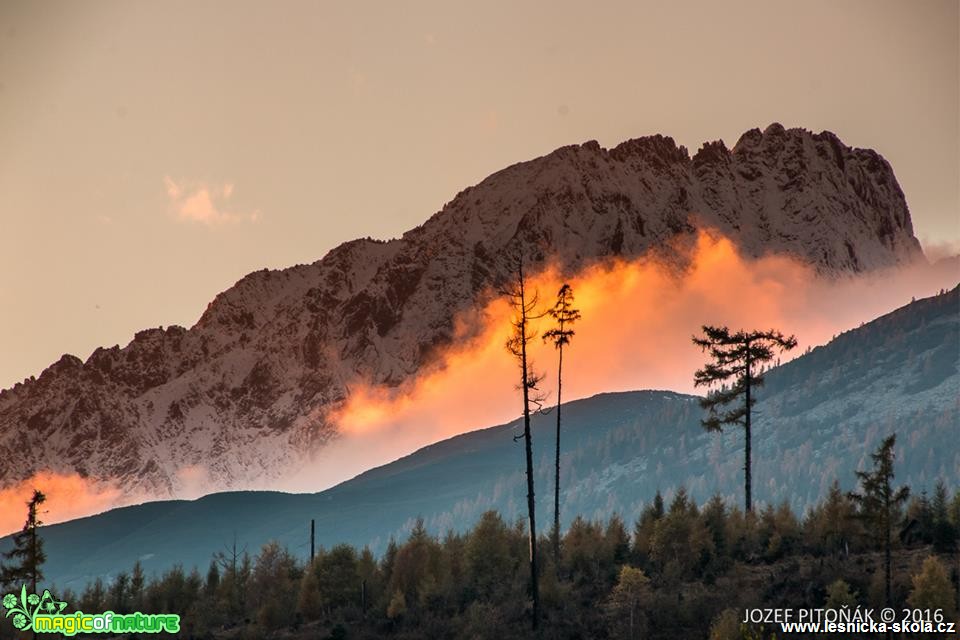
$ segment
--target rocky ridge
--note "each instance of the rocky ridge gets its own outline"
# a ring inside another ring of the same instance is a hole
[[[744,254],[784,253],[799,258],[826,276],[863,272],[923,260],[904,197],[889,164],[875,151],[847,147],[831,132],[816,134],[775,124],[746,132],[731,150],[722,141],[707,143],[692,157],[670,138],[658,135],[630,140],[608,150],[593,142],[560,148],[546,156],[506,168],[462,192],[425,223],[391,241],[364,239],[342,244],[316,263],[250,274],[213,300],[195,326],[141,330],[127,346],[97,349],[85,362],[68,354],[33,378],[0,393],[0,488],[45,469],[116,481],[123,490],[158,496],[175,495],[186,474],[201,469],[212,489],[237,487],[283,475],[286,468],[337,435],[329,415],[346,397],[352,380],[395,386],[415,375],[452,338],[455,313],[477,307],[510,272],[504,254],[521,244],[533,270],[550,259],[568,273],[610,257],[632,258],[669,247],[676,238],[692,237],[699,225],[715,228],[735,241]]]

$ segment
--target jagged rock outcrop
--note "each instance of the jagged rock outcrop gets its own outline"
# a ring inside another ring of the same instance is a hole
[[[546,156],[509,167],[464,190],[424,224],[389,242],[366,239],[347,242],[313,264],[250,274],[214,299],[193,328],[172,327],[142,331],[124,348],[97,349],[85,362],[67,355],[36,377],[0,393],[0,488],[43,469],[117,480],[123,488],[160,496],[176,492],[184,468],[208,472],[210,490],[280,476],[290,464],[337,435],[328,415],[346,396],[349,383],[357,378],[395,386],[416,373],[452,337],[454,313],[475,307],[508,272],[503,253],[521,242],[531,263],[554,260],[569,272],[611,256],[635,257],[708,224],[734,239],[745,254],[786,253],[805,261],[824,274],[854,273],[923,260],[903,194],[888,163],[874,151],[848,148],[831,132],[816,133],[774,125],[745,133],[731,151],[721,142],[706,143],[692,158],[670,138],[657,135],[628,141],[608,151],[593,142],[561,148]]]

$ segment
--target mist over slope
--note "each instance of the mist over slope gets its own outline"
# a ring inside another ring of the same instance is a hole
[[[269,539],[277,539],[301,557],[306,556],[310,519],[316,519],[318,543],[329,546],[341,542],[382,550],[391,536],[403,537],[421,515],[432,532],[467,528],[487,509],[498,509],[508,520],[520,518],[525,509],[522,448],[512,440],[520,424],[514,422],[444,440],[321,493],[234,492],[210,495],[195,501],[167,501],[126,508],[42,529],[48,551],[47,577],[60,586],[75,586],[91,577],[127,569],[139,558],[150,572],[178,563],[205,566],[213,553],[235,540],[254,554]],[[931,488],[940,477],[952,488],[960,486],[960,452],[955,445],[960,418],[960,287],[946,294],[914,302],[769,372],[758,403],[754,442],[755,499],[762,505],[788,501],[798,510],[820,498],[835,478],[846,489],[854,488],[854,470],[867,464],[867,456],[890,432],[898,432],[896,479],[918,491]],[[734,504],[742,502],[742,434],[735,430],[721,437],[704,432],[698,423],[702,413],[695,397],[666,391],[640,391],[597,396],[565,405],[562,486],[564,523],[578,514],[591,519],[618,512],[630,522],[658,489],[668,497],[682,484],[700,502],[719,492]],[[553,415],[533,419],[539,517],[548,522],[552,471]]]
[[[457,313],[480,307],[510,272],[503,255],[512,247],[524,246],[532,272],[550,262],[566,274],[611,257],[630,259],[656,251],[667,255],[705,225],[730,237],[747,257],[772,252],[791,256],[825,275],[861,273],[923,260],[904,197],[888,163],[874,151],[849,148],[830,132],[816,134],[775,124],[746,132],[731,151],[721,142],[707,143],[692,157],[668,137],[650,135],[605,150],[594,142],[565,147],[543,157],[506,168],[462,192],[424,224],[391,241],[358,240],[344,244],[313,264],[252,273],[215,298],[193,328],[172,327],[141,330],[129,345],[98,349],[85,361],[67,354],[37,377],[0,393],[0,489],[46,470],[106,481],[126,495],[174,496],[193,478],[205,487],[244,487],[280,476],[338,434],[332,413],[345,402],[354,381],[394,387],[416,375],[454,338]]]

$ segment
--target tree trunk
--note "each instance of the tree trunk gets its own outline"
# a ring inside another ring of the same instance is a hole
[[[523,401],[525,454],[526,460],[527,494],[529,525],[529,542],[532,604],[532,626],[535,631],[538,627],[539,607],[538,572],[536,546],[536,537],[535,502],[532,448],[531,423],[529,401],[529,381],[526,345],[527,340],[526,323],[526,303],[522,267],[520,274],[521,311],[522,315],[521,340],[521,358]]]
[[[31,564],[30,568],[32,591],[33,595],[37,593],[37,575],[38,571],[37,560],[37,547],[36,504],[31,504],[30,512],[31,530]],[[31,639],[36,640],[36,630],[31,627]]]
[[[890,505],[888,500],[885,506],[884,528],[885,540],[884,559],[885,557],[885,603],[888,608],[891,604],[891,584],[892,580],[891,561],[891,522]]]
[[[560,444],[561,414],[562,372],[563,350],[562,343],[559,348],[558,380],[557,385],[557,410],[556,433],[555,474],[554,517],[553,542],[556,571],[559,572],[560,560]]]
[[[528,512],[529,516],[529,537],[530,541],[529,548],[530,556],[531,590],[533,605],[533,628],[536,629],[538,625],[539,607],[538,573],[536,546],[536,530],[534,485],[532,451],[532,442],[530,426],[530,415],[528,401],[528,390],[525,386],[524,391],[525,408],[524,413],[524,432],[526,463]]]
[[[37,541],[36,543],[37,537],[35,521],[34,521],[31,527],[31,550],[29,571],[31,576],[31,584],[32,590],[31,592],[35,594],[37,591]],[[31,513],[31,519],[35,518],[33,510]]]
[[[884,543],[885,550],[884,556],[885,564],[885,606],[891,607],[891,579],[892,575],[891,566],[891,509],[889,495],[889,486],[888,484],[885,500],[884,526],[885,544]],[[888,626],[886,633],[887,639],[892,638],[892,632]]]
[[[745,428],[745,462],[744,466],[745,478],[745,508],[746,512],[752,511],[751,463],[751,388],[752,382],[751,377],[750,344],[749,339],[746,343],[745,384],[745,420],[744,424]]]

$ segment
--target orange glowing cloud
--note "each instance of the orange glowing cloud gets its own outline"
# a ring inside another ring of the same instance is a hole
[[[20,530],[26,521],[27,510],[26,504],[30,499],[35,488],[41,490],[47,498],[41,509],[40,520],[46,524],[52,524],[101,512],[111,508],[136,501],[125,495],[117,488],[83,478],[77,474],[63,474],[47,471],[43,471],[11,487],[0,489],[0,536]]]
[[[571,399],[605,391],[642,388],[665,388],[692,392],[692,373],[701,358],[689,338],[706,322],[742,327],[775,326],[794,331],[790,318],[805,301],[785,295],[813,279],[812,271],[793,260],[775,256],[751,262],[740,257],[731,241],[715,234],[701,232],[691,253],[689,267],[681,272],[655,259],[611,262],[595,266],[565,281],[552,267],[531,279],[531,289],[539,292],[542,308],[546,308],[563,282],[571,284],[583,319],[574,326],[576,334],[567,350],[565,385]],[[441,357],[441,364],[406,387],[387,389],[361,385],[353,393],[337,420],[343,433],[360,436],[394,429],[398,422],[417,422],[420,432],[436,438],[513,417],[511,401],[519,374],[503,346],[509,334],[510,309],[504,299],[495,299],[479,315],[484,329],[470,342],[456,344]],[[538,340],[531,352],[536,369],[547,374],[544,390],[553,387],[554,349]],[[548,317],[533,324],[541,335],[548,326]],[[460,326],[470,320],[460,318]]]
[[[209,186],[201,184],[189,185],[176,182],[167,175],[164,179],[164,186],[174,212],[178,220],[203,224],[209,226],[219,225],[224,223],[242,221],[257,222],[260,216],[260,212],[242,213],[226,209],[235,187],[231,182],[218,186]]]
[[[564,280],[572,286],[582,318],[574,327],[576,334],[564,354],[564,401],[613,390],[662,389],[694,393],[692,372],[703,364],[703,356],[690,340],[703,324],[727,325],[737,329],[777,329],[797,336],[800,345],[786,357],[801,355],[806,347],[827,343],[833,336],[908,303],[911,298],[935,294],[938,288],[956,286],[955,274],[933,274],[923,265],[868,276],[820,279],[811,268],[788,256],[770,255],[756,259],[743,257],[731,241],[715,232],[701,231],[692,245],[673,247],[686,258],[682,270],[671,261],[650,256],[633,261],[614,261],[591,267],[572,277],[562,278],[554,267],[531,278],[530,285],[539,292],[542,308],[548,306]],[[335,417],[343,437],[323,451],[309,478],[291,478],[287,488],[327,485],[446,437],[511,420],[521,413],[516,387],[520,374],[504,347],[509,331],[510,310],[504,299],[495,299],[483,309],[456,319],[459,338],[440,358],[438,364],[398,389],[352,384],[348,400]],[[553,347],[538,340],[532,353],[535,370],[547,375],[540,387],[550,394],[556,385],[556,356]],[[548,327],[546,318],[539,325],[540,334]]]

